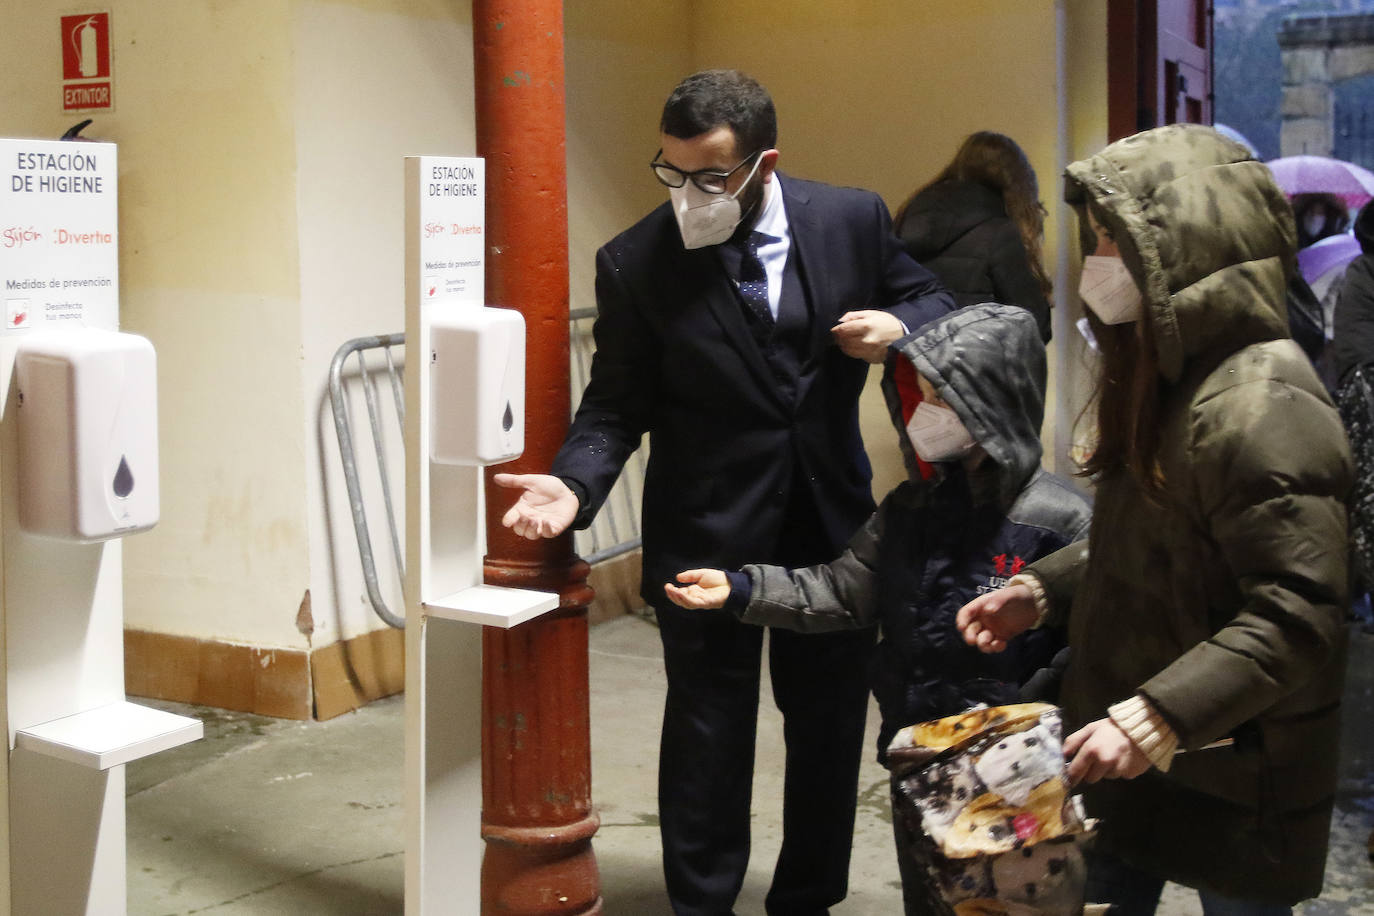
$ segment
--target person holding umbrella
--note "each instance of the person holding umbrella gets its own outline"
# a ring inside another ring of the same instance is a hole
[[[1266,163],[1279,187],[1290,197],[1306,194],[1329,194],[1343,203],[1346,208],[1357,209],[1374,196],[1374,173],[1353,163],[1328,157],[1311,155],[1299,155],[1274,159]]]
[[[1298,249],[1304,250],[1325,239],[1344,233],[1349,226],[1350,220],[1348,209],[1338,196],[1327,193],[1300,193],[1292,196],[1290,203],[1293,207],[1298,239]]]
[[[1080,292],[1101,351],[1096,438],[1084,470],[1096,483],[1089,547],[1075,544],[1030,565],[1004,587],[961,607],[956,620],[966,642],[991,653],[1028,628],[1068,624],[1070,656],[1062,693],[1070,778],[1084,785],[1088,813],[1101,819],[1098,848],[1089,861],[1087,900],[1117,905],[1123,916],[1154,913],[1166,879],[1199,889],[1205,913],[1279,914],[1321,890],[1336,779],[1348,600],[1346,504],[1353,471],[1341,421],[1313,368],[1287,334],[1284,297],[1295,262],[1295,232],[1290,209],[1272,175],[1240,146],[1204,126],[1178,124],[1129,137],[1068,168],[1066,198],[1077,210],[1087,252]]]
[[[1267,163],[1280,187],[1288,194],[1293,208],[1298,237],[1298,263],[1301,276],[1319,307],[1324,338],[1323,345],[1334,337],[1334,309],[1342,287],[1347,266],[1359,253],[1359,245],[1349,233],[1351,215],[1374,196],[1374,173],[1353,163],[1324,156],[1300,155],[1271,160]],[[1299,308],[1312,305],[1302,291],[1297,290]],[[1334,389],[1335,379],[1327,377],[1328,387]],[[1296,327],[1294,337],[1301,339]]]

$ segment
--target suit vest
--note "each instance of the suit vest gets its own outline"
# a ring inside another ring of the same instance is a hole
[[[802,369],[810,354],[814,310],[802,281],[799,248],[795,243],[790,246],[782,277],[778,314],[771,326],[766,325],[745,302],[736,288],[736,298],[753,338],[769,367],[778,391],[785,403],[795,404]],[[777,562],[790,567],[808,566],[833,559],[835,548],[829,544],[805,471],[797,456],[793,455],[791,485],[784,497],[785,506],[777,542],[770,551]],[[738,256],[725,262],[734,277],[738,275]]]
[[[783,272],[777,317],[770,326],[765,324],[744,301],[736,287],[735,292],[737,302],[744,315],[751,334],[769,366],[776,384],[785,401],[790,403],[795,396],[801,371],[809,355],[811,343],[811,327],[813,311],[801,279],[797,246],[793,244],[789,249]],[[723,252],[725,268],[731,276],[738,276],[739,257],[736,251]]]

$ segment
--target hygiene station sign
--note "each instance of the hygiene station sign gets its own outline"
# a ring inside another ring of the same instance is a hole
[[[407,217],[413,222],[408,228],[408,237],[415,244],[407,246],[408,271],[417,282],[422,303],[448,302],[484,305],[485,197],[485,172],[483,158],[431,157],[406,157]]]
[[[0,139],[0,276],[2,335],[10,335],[41,327],[81,326],[118,329],[117,147],[110,143]]]

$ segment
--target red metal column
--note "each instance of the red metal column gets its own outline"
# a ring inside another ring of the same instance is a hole
[[[560,610],[508,631],[486,629],[483,656],[483,836],[487,844],[482,871],[483,914],[600,914],[598,870],[590,841],[600,822],[591,810],[589,713],[586,608],[591,598],[586,565],[574,556],[571,535],[533,542],[512,535],[499,521],[512,499],[488,482],[486,582],[560,593]],[[473,0],[477,150],[487,160],[487,297],[489,304],[521,310],[527,324],[526,439],[522,458],[490,471],[546,472],[561,443],[569,414],[568,261],[562,0]]]

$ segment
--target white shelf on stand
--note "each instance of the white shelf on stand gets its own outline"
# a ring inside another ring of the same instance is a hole
[[[555,593],[488,585],[478,585],[469,587],[435,600],[421,602],[426,615],[464,622],[507,628],[513,627],[556,608],[560,597]]]
[[[97,769],[102,770],[200,739],[203,735],[203,723],[199,720],[124,701],[120,701],[16,731],[15,739],[16,747]]]

